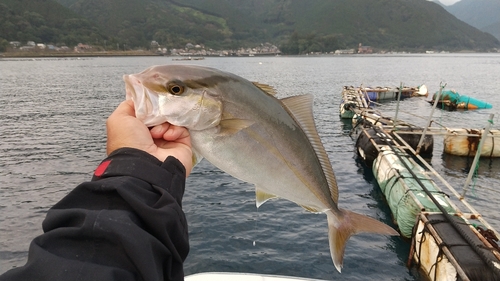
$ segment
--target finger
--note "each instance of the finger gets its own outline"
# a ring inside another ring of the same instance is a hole
[[[131,100],[128,100],[121,102],[115,110],[108,118],[106,124],[108,128],[114,124],[116,122],[123,122],[123,117],[135,117],[135,111],[133,102]]]
[[[187,129],[183,127],[172,125],[171,124],[168,128],[168,129],[163,135],[163,139],[167,140],[168,141],[173,141],[184,138],[189,137],[189,133]]]
[[[135,109],[134,104],[132,100],[126,100],[122,102],[121,102],[114,112],[115,113],[119,115],[124,115],[131,116],[135,117]]]
[[[162,138],[165,133],[166,133],[170,126],[170,124],[168,123],[165,123],[152,127],[150,131],[152,137],[156,139]]]

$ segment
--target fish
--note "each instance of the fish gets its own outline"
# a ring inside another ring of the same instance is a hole
[[[193,65],[157,65],[152,66],[137,74],[124,75],[126,98],[133,100],[137,118],[147,126],[154,126],[166,122],[187,128],[190,133],[193,153],[193,161],[197,162],[204,158],[223,171],[238,179],[255,185],[257,208],[271,198],[282,198],[292,201],[310,212],[326,214],[328,226],[328,236],[331,258],[336,269],[341,272],[345,247],[350,236],[358,233],[365,232],[387,235],[400,235],[393,228],[373,218],[338,207],[339,192],[335,175],[328,156],[316,129],[313,112],[313,96],[309,94],[299,95],[278,99],[274,88],[268,85],[250,81],[232,73],[209,67]]]

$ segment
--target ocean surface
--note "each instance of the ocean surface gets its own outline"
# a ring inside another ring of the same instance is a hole
[[[41,224],[48,209],[78,184],[91,178],[92,172],[105,156],[105,119],[125,97],[123,75],[142,71],[151,65],[166,64],[199,64],[232,72],[247,79],[274,86],[281,97],[309,93],[315,96],[314,112],[318,130],[329,156],[339,184],[339,206],[377,219],[392,225],[390,211],[371,172],[357,158],[354,145],[356,139],[348,134],[353,126],[339,119],[340,94],[343,86],[418,86],[425,83],[431,93],[438,91],[441,84],[460,93],[491,103],[494,108],[487,110],[449,112],[436,109],[434,121],[452,128],[482,128],[487,125],[489,113],[495,113],[493,128],[498,130],[500,122],[500,54],[404,54],[394,55],[295,57],[206,58],[199,61],[175,61],[170,57],[62,58],[54,59],[0,59],[0,273],[25,264],[30,240],[42,233]],[[183,205],[188,220],[191,249],[185,264],[185,274],[213,271],[245,272],[287,275],[330,280],[423,280],[416,270],[407,266],[410,244],[400,238],[366,234],[352,236],[347,245],[342,273],[336,271],[329,254],[326,215],[309,213],[293,203],[282,199],[269,201],[258,209],[255,205],[253,185],[235,179],[204,160],[194,170],[188,180]],[[500,230],[499,200],[500,176],[500,159],[482,159],[473,187],[466,198],[496,229]],[[458,190],[462,190],[472,159],[443,155],[442,137],[434,137],[435,147],[430,164]],[[423,127],[432,108],[425,98],[413,98],[400,101],[398,118]],[[376,108],[387,115],[395,116],[396,101],[390,101]]]

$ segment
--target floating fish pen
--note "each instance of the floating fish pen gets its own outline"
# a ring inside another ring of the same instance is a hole
[[[412,236],[412,245],[409,259],[431,280],[500,280],[500,249],[496,242],[499,235],[465,199],[466,188],[461,195],[412,149],[407,149],[419,161],[436,183],[440,183],[448,195],[451,194],[456,200],[467,212],[462,211],[457,205],[452,205],[454,210],[450,212],[435,196],[429,196],[438,208],[440,212],[431,212],[424,210],[417,216]]]
[[[379,112],[377,110],[369,109],[363,109],[361,110],[356,110],[355,113],[352,118],[353,125],[356,126],[368,124],[379,126],[388,125],[394,125],[395,123],[393,119],[389,117],[384,116]]]
[[[342,96],[342,100],[340,104],[339,112],[341,118],[346,119],[352,119],[357,109],[365,109],[369,108],[369,104],[368,104],[366,99],[363,94],[359,89],[352,86],[344,86],[343,90],[341,94]]]
[[[500,130],[490,130],[488,135],[487,135],[481,148],[479,148],[480,140],[485,131],[484,129],[480,130],[472,129],[447,129],[447,133],[444,138],[444,152],[448,154],[460,156],[474,156],[479,151],[481,157],[500,157]]]
[[[388,203],[392,213],[394,222],[398,225],[399,230],[403,237],[408,238],[412,237],[415,219],[422,211],[433,212],[440,212],[439,208],[435,205],[429,196],[424,190],[429,191],[435,199],[439,201],[448,213],[455,213],[455,209],[453,204],[448,198],[427,174],[425,170],[418,164],[405,152],[399,148],[388,146],[381,146],[381,151],[373,164],[373,173]]]
[[[373,162],[378,156],[380,152],[380,146],[386,145],[389,143],[393,145],[399,145],[394,140],[394,131],[399,132],[412,132],[412,134],[405,133],[399,136],[413,149],[417,149],[422,133],[422,128],[404,127],[397,127],[396,130],[390,129],[381,130],[371,127],[363,127],[358,136],[356,142],[356,147],[358,154],[364,161],[368,167],[372,167]],[[434,144],[434,139],[432,135],[426,135],[421,145],[420,153],[425,157],[431,157],[433,152]]]
[[[396,132],[391,132],[380,127],[374,126],[366,128],[362,128],[356,143],[356,148],[360,157],[362,158],[367,166],[371,167],[374,175],[388,203],[392,213],[394,221],[403,236],[410,239],[416,216],[422,211],[438,211],[437,207],[433,205],[431,200],[427,197],[419,183],[422,181],[426,189],[431,191],[436,196],[448,207],[448,211],[454,211],[453,205],[428,176],[427,172],[405,151],[411,146],[402,138],[409,135],[398,136],[400,140],[395,139]],[[426,153],[432,153],[432,142],[427,149]]]
[[[376,102],[386,100],[393,100],[412,97],[422,96],[426,97],[428,93],[427,88],[424,84],[418,87],[405,87],[403,86],[394,88],[390,87],[364,87],[344,86],[341,94],[342,98],[339,111],[341,118],[351,119],[357,110],[361,110],[370,108],[370,104]]]
[[[471,221],[458,216],[447,216],[441,213],[435,213],[423,212],[419,214],[413,236],[411,252],[413,261],[419,268],[431,280],[479,280],[483,281],[490,280],[500,280],[500,273],[498,269],[500,265],[498,253],[500,249],[496,243],[496,234],[490,229],[486,229],[480,226],[476,227],[472,226]]]
[[[386,126],[390,131],[397,130],[409,144],[421,154],[428,155],[428,150],[433,148],[428,146],[433,143],[429,136],[434,135],[440,135],[444,137],[443,144],[443,152],[448,154],[467,157],[476,155],[479,150],[479,157],[500,157],[500,130],[495,130],[456,128],[449,128],[442,126],[440,128],[430,127],[432,115],[429,118],[428,122],[429,126],[425,129],[419,128],[411,124],[382,115],[379,111],[369,108],[362,109],[354,109],[355,113],[352,118],[354,126],[370,124],[380,126]],[[425,136],[420,148],[416,149],[417,144],[416,142],[422,134]],[[435,100],[433,107],[433,111],[440,104]],[[492,124],[494,120],[490,119],[488,126]],[[484,139],[482,143],[480,139]]]
[[[353,125],[355,129],[361,127],[356,143],[357,152],[370,168],[372,164],[379,153],[379,146],[389,142],[397,145],[393,139],[393,132],[400,132],[402,137],[406,143],[415,150],[420,143],[420,154],[428,157],[432,156],[434,145],[434,139],[432,135],[426,134],[421,143],[420,140],[424,132],[423,128],[398,120],[397,121],[390,117],[384,116],[377,111],[370,109],[366,109],[357,111],[353,118]]]
[[[423,97],[427,97],[428,93],[427,87],[424,85],[416,87],[406,87],[404,86],[392,88],[393,87],[360,87],[359,90],[364,93],[365,96],[371,101],[394,100],[405,98],[421,96]]]
[[[458,194],[421,156],[427,149],[432,153],[432,146],[426,148],[424,139],[434,134],[443,134],[442,129],[438,132],[400,125],[391,119],[367,110],[358,111],[358,118],[363,120],[356,144],[359,155],[370,166],[391,210],[392,217],[402,236],[411,240],[411,251],[409,255],[409,263],[417,267],[421,273],[431,280],[500,280],[500,249],[496,243],[498,234],[482,217],[475,209],[466,202],[463,195]],[[484,136],[477,146],[483,148]],[[407,141],[409,135],[413,135],[412,144]],[[461,204],[467,211],[463,211],[457,206]],[[449,193],[454,195],[451,199]],[[489,132],[488,126],[485,132]],[[414,139],[420,139],[417,143]]]
[[[440,93],[436,92],[433,96],[431,101],[429,101],[431,104],[437,101],[439,107],[450,111],[457,110],[463,110],[484,109],[488,109],[492,108],[492,105],[488,103],[465,95],[461,95],[457,92],[453,90],[445,90]]]

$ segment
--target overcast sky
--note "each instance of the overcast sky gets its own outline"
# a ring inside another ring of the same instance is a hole
[[[445,5],[451,5],[459,1],[460,0],[438,0]]]

